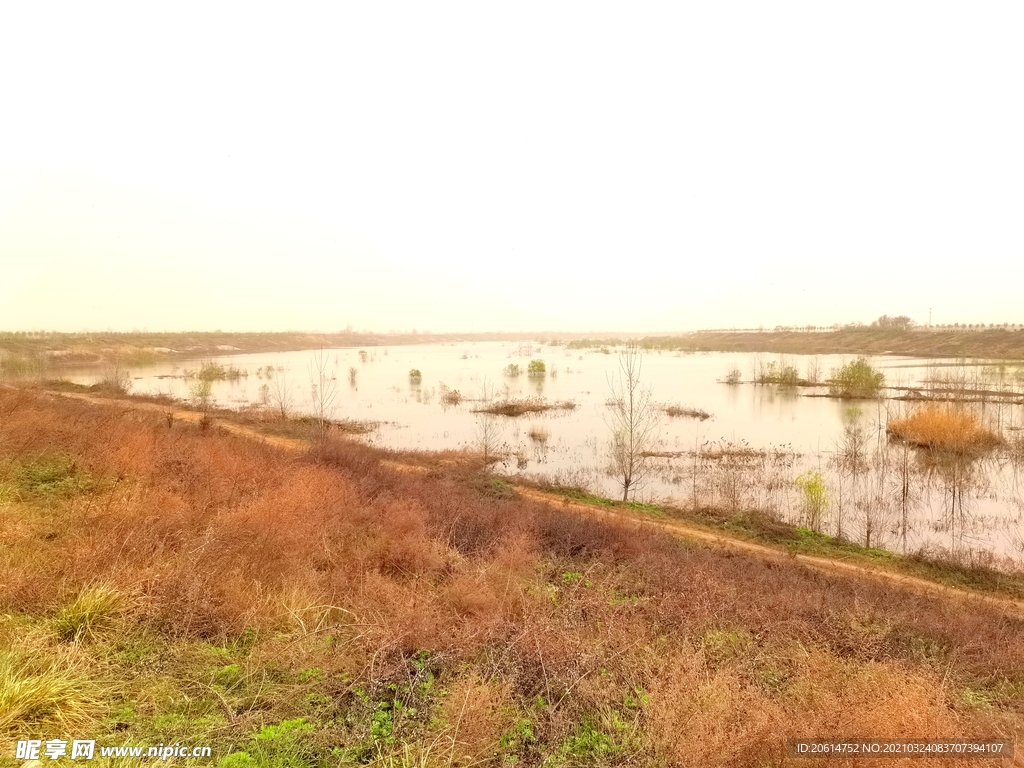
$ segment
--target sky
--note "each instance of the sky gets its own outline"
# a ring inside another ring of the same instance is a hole
[[[218,330],[655,331],[868,321],[882,314],[907,314],[919,322],[1024,322],[1024,45],[1024,5],[1018,2],[641,2],[391,3],[6,3],[0,6],[0,330]]]

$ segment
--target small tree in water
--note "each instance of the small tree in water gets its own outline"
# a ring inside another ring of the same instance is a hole
[[[651,469],[651,460],[649,454],[656,445],[659,411],[654,406],[650,389],[642,386],[640,379],[642,364],[641,349],[635,344],[629,344],[619,357],[619,373],[617,380],[610,377],[609,384],[612,395],[610,402],[611,411],[610,424],[612,431],[611,450],[612,468],[622,489],[622,501],[628,501],[632,493],[642,486]]]

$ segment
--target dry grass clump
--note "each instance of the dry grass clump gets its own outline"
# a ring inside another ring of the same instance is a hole
[[[818,649],[808,650],[795,646],[766,654],[753,648],[737,650],[732,657],[722,660],[700,650],[683,649],[675,654],[650,689],[650,706],[644,709],[651,721],[651,735],[657,749],[671,764],[680,766],[784,764],[786,743],[779,735],[808,738],[828,734],[869,734],[877,738],[942,738],[948,733],[963,732],[966,723],[951,709],[948,697],[943,693],[941,674],[916,671],[901,663],[850,660]]]
[[[75,664],[63,656],[36,652],[31,653],[0,649],[0,733],[25,723],[57,725],[66,728],[80,727],[102,712],[102,701],[97,686],[80,673]]]
[[[528,413],[538,413],[553,410],[570,410],[575,409],[576,405],[573,401],[549,402],[540,398],[523,398],[498,401],[473,410],[477,412],[514,417],[521,416]]]
[[[125,595],[117,589],[107,585],[97,585],[84,588],[70,601],[62,606],[54,620],[54,627],[61,639],[72,640],[91,639],[104,629],[110,626],[125,610],[127,603]]]
[[[1001,443],[1001,438],[994,432],[981,424],[977,416],[969,410],[954,406],[927,405],[919,408],[906,417],[890,420],[887,428],[889,433],[916,446],[960,453],[970,453],[988,450]]]

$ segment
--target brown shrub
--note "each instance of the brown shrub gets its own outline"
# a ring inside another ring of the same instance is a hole
[[[887,428],[889,433],[914,445],[959,453],[970,453],[988,450],[1002,442],[998,435],[980,423],[977,416],[969,410],[956,406],[925,405],[917,409],[907,417],[890,420]]]
[[[768,667],[750,679],[737,661],[717,670],[710,667],[702,651],[684,649],[676,654],[652,685],[646,713],[651,722],[651,736],[658,752],[673,765],[764,765],[784,762],[786,738],[832,736],[891,738],[943,738],[971,727],[953,712],[940,675],[920,674],[897,662],[850,662],[820,651],[802,652],[789,678],[783,681]],[[833,759],[828,765],[843,764]]]
[[[503,732],[513,723],[510,704],[512,696],[508,684],[497,680],[485,680],[477,676],[471,676],[455,682],[449,689],[441,708],[444,722],[452,743],[449,748],[455,765],[470,765],[476,763],[496,746]]]

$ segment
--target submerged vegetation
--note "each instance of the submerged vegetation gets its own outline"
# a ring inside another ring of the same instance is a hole
[[[690,418],[704,421],[711,418],[711,414],[705,410],[698,408],[688,407],[675,404],[662,406],[661,410],[669,417],[679,417]]]
[[[208,382],[223,380],[236,380],[248,376],[247,372],[237,368],[232,365],[224,365],[220,363],[209,361],[204,361],[198,370],[187,369],[184,374],[186,378],[194,378]]]
[[[546,443],[549,438],[549,432],[546,427],[538,425],[532,425],[528,431],[528,435],[531,440],[538,443]]]
[[[452,389],[443,383],[439,384],[439,394],[440,402],[445,405],[456,405],[460,404],[463,398],[459,390]]]
[[[836,396],[850,398],[862,398],[877,397],[885,383],[885,375],[873,367],[865,357],[858,357],[857,359],[846,364],[837,369],[833,370],[829,382],[830,392]]]
[[[571,401],[552,402],[539,398],[524,398],[495,401],[473,410],[477,412],[512,417],[517,417],[529,413],[537,413],[554,410],[571,410],[576,408],[576,404]]]
[[[44,374],[48,366],[46,359],[38,355],[30,355],[7,352],[0,350],[0,374],[13,378],[40,376]]]
[[[798,369],[784,358],[777,361],[771,361],[765,364],[759,355],[755,359],[754,382],[758,384],[775,384],[783,386],[796,386],[802,382]]]

